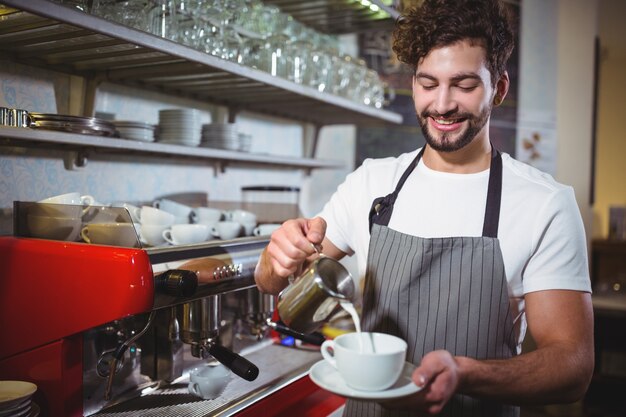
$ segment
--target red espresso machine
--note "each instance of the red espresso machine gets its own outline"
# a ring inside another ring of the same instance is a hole
[[[34,398],[44,416],[116,415],[121,417],[150,415],[281,416],[286,415],[325,416],[343,404],[343,399],[319,389],[308,378],[308,368],[322,357],[314,345],[303,344],[301,348],[285,347],[276,341],[273,297],[259,293],[254,284],[253,272],[260,253],[268,242],[267,238],[238,238],[228,241],[214,241],[194,245],[142,248],[139,238],[131,247],[109,246],[33,237],[28,216],[37,204],[16,202],[14,206],[14,236],[0,237],[0,379],[15,379],[33,382],[39,386]],[[187,393],[188,370],[218,361],[232,370],[232,380],[218,399],[204,400]],[[81,219],[80,228],[90,221],[101,222],[103,218],[133,224],[126,209],[94,208]]]

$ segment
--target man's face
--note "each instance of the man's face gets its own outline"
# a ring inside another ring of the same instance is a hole
[[[449,46],[433,49],[418,65],[413,81],[413,93],[417,117],[428,145],[437,151],[450,152],[463,148],[477,137],[487,138],[488,121],[490,116],[495,91],[491,84],[489,71],[485,65],[485,49],[478,45],[472,46],[469,41],[462,41]]]

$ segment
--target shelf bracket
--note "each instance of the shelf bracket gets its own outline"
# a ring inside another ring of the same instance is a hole
[[[214,173],[214,177],[217,178],[220,174],[224,174],[226,171],[227,162],[220,160],[218,160],[213,163]]]
[[[74,171],[82,169],[87,166],[88,158],[88,152],[85,150],[78,150],[76,151],[69,151],[65,153],[63,158],[64,164],[65,169],[69,171]]]
[[[235,123],[238,114],[240,109],[234,106],[224,107],[220,106],[216,107],[212,113],[212,123]]]
[[[86,78],[83,105],[83,110],[82,114],[86,117],[95,117],[95,109],[97,94],[98,89],[100,85],[105,79],[105,74],[97,74],[92,77]]]
[[[228,115],[227,122],[230,123],[235,123],[236,121],[237,116],[240,110],[238,107],[228,107]]]
[[[322,126],[318,124],[304,123],[303,126],[303,157],[308,158],[315,158],[316,150],[320,132]]]

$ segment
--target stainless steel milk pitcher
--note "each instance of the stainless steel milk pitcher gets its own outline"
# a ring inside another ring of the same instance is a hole
[[[310,264],[301,276],[296,279],[280,293],[277,307],[280,318],[289,328],[301,333],[311,333],[318,329],[329,317],[339,302],[344,301],[352,302],[355,294],[354,282],[351,275],[342,264],[331,258],[322,255]]]

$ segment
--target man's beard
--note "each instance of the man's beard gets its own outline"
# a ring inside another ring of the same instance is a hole
[[[423,134],[428,145],[436,151],[445,152],[453,152],[463,148],[470,143],[482,129],[488,120],[492,110],[491,105],[477,116],[471,113],[451,113],[441,114],[425,110],[416,116]],[[450,139],[452,135],[458,135],[458,131],[450,132],[439,132],[439,139],[437,139],[430,133],[428,119],[431,117],[435,119],[439,118],[452,119],[465,119],[468,123],[468,125],[455,140]]]

